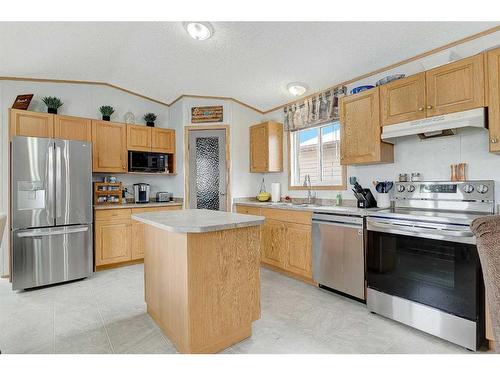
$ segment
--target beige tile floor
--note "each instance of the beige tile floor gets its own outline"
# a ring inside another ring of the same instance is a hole
[[[0,350],[4,353],[176,353],[175,349],[147,314],[143,293],[143,265],[136,265],[117,269],[98,272],[91,279],[25,292],[13,292],[7,280],[0,279]],[[262,268],[262,318],[253,324],[253,336],[227,349],[226,353],[469,353],[465,349],[384,318],[369,313],[364,305],[283,276]]]

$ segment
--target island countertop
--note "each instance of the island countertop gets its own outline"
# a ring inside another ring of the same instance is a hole
[[[253,226],[261,225],[265,222],[265,217],[252,215],[240,214],[229,212],[200,209],[190,209],[186,210],[181,210],[162,212],[153,212],[133,214],[132,219],[148,224],[167,231],[181,233],[201,233]]]

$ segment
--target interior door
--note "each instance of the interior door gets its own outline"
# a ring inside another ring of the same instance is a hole
[[[192,208],[227,211],[227,196],[226,145],[225,130],[197,130],[189,132],[189,202],[189,207]]]
[[[56,225],[67,225],[87,223],[92,223],[92,155],[91,153],[92,147],[91,143],[86,142],[63,140],[55,140],[55,175],[56,193],[55,197],[56,219]]]
[[[55,217],[54,202],[55,197],[53,168],[54,164],[54,141],[46,138],[26,137],[15,137],[12,141],[11,169],[12,177],[11,183],[12,199],[12,228],[16,229],[53,226]]]

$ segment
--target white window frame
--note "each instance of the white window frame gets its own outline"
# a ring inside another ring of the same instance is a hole
[[[298,155],[299,149],[298,135],[300,130],[293,132],[289,132],[288,139],[288,158],[289,180],[289,190],[306,190],[307,188],[303,186],[303,181],[294,181],[295,177],[299,175]],[[341,185],[332,185],[330,181],[320,182],[313,183],[312,188],[314,190],[346,190],[346,167],[342,165]],[[319,171],[322,176],[323,173],[322,163],[323,161],[323,149],[321,146],[322,128],[330,126],[339,122],[335,121],[322,124],[313,128],[318,128],[319,145],[318,149]]]

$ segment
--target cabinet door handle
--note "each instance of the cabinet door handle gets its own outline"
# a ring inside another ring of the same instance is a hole
[[[423,107],[419,107],[418,110],[418,111],[422,111],[425,109]]]
[[[432,109],[433,108],[432,105],[428,105],[427,108],[428,109]]]
[[[495,137],[492,137],[490,140],[491,143],[497,143],[498,141],[499,140]]]

